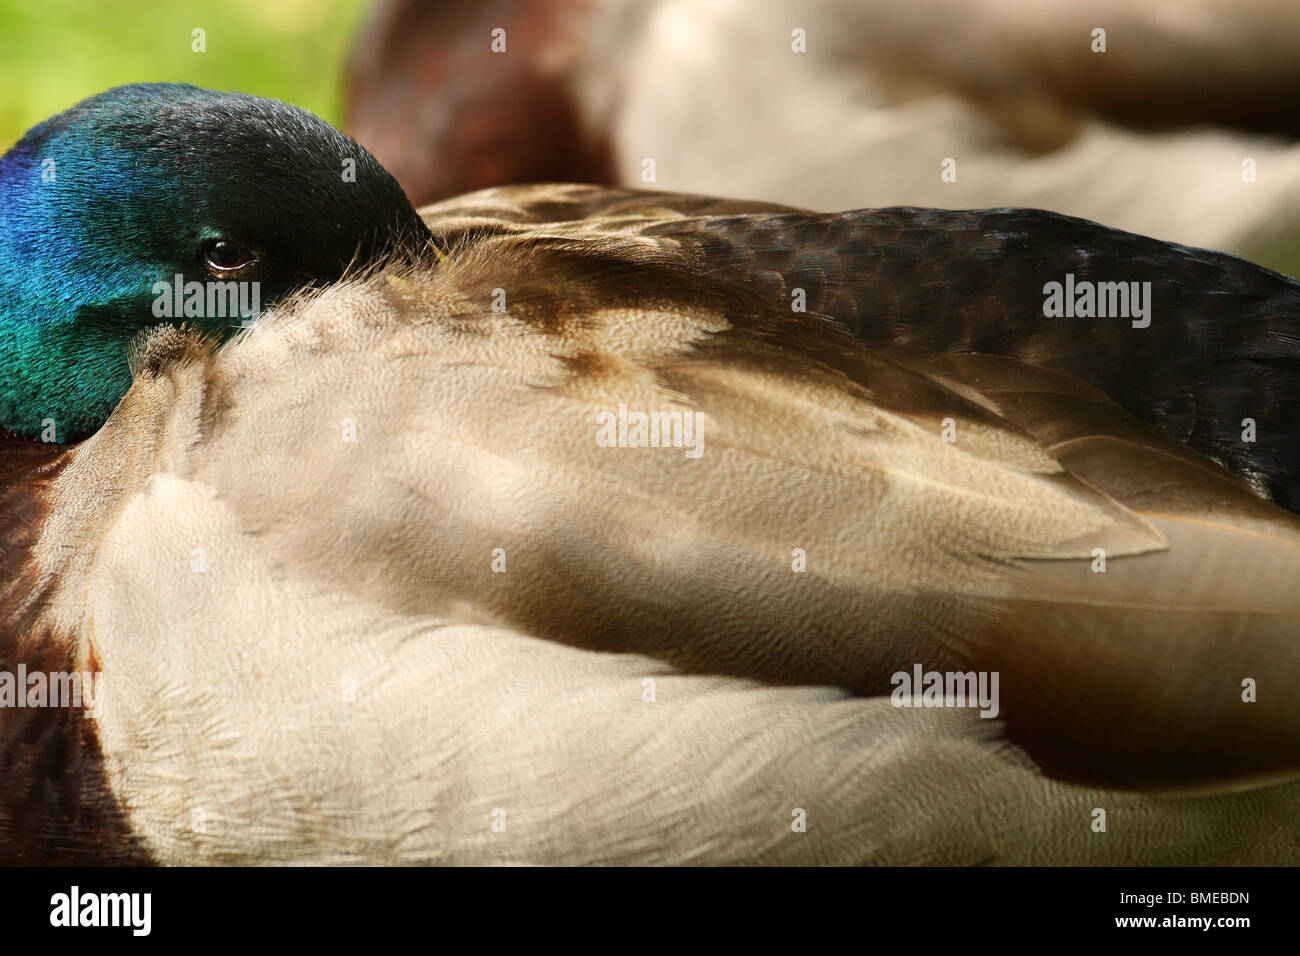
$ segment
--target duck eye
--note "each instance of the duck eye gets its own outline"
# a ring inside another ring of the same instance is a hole
[[[256,254],[248,247],[238,241],[227,239],[214,239],[205,244],[204,255],[206,263],[213,271],[225,273],[244,268],[256,260]]]

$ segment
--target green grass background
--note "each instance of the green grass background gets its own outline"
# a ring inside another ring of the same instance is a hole
[[[0,0],[0,152],[31,126],[90,95],[124,83],[147,81],[181,81],[216,89],[234,89],[296,103],[338,125],[340,117],[340,87],[346,57],[358,27],[370,5],[370,0],[188,0],[182,4],[163,0]],[[191,52],[191,32],[196,27],[206,29],[206,53]]]

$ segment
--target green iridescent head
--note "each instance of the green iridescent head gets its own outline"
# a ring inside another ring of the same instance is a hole
[[[186,324],[225,339],[282,296],[303,287],[337,281],[347,270],[393,256],[416,257],[428,250],[429,234],[395,180],[358,144],[309,112],[276,101],[173,84],[124,86],[90,98],[30,130],[0,161],[0,427],[16,434],[75,442],[95,432],[130,386],[129,355],[142,330],[159,323]]]

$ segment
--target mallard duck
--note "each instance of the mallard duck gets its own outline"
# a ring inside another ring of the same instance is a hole
[[[1300,7],[1276,0],[854,0],[738,4],[730,0],[507,0],[495,3],[380,0],[357,44],[349,72],[346,128],[388,167],[418,203],[485,186],[565,179],[760,199],[827,211],[898,204],[955,208],[1040,207],[1180,243],[1227,251],[1293,275],[1300,274],[1295,208],[1300,204]]]
[[[498,188],[413,213],[356,145],[289,106],[178,88],[221,123],[180,123],[165,87],[115,92],[52,120],[0,162],[7,271],[37,275],[61,268],[77,302],[5,299],[4,382],[22,382],[0,463],[0,672],[80,672],[94,691],[89,707],[0,707],[0,859],[42,862],[279,863],[1064,863],[1295,862],[1300,859],[1300,712],[1288,695],[1300,675],[1300,521],[1227,468],[1132,414],[1083,380],[1012,354],[947,353],[876,327],[910,329],[886,289],[944,271],[894,278],[871,249],[888,234],[911,256],[965,254],[985,279],[969,308],[991,306],[1017,228],[1072,249],[1080,224],[1043,213],[888,210],[827,216],[719,200],[573,186]],[[58,241],[13,241],[60,225],[10,201],[53,145],[73,164],[79,138],[98,156],[165,175],[169,156],[190,157],[181,187],[124,197],[97,221],[133,268],[96,282]],[[247,327],[160,320],[138,290],[205,261],[119,227],[147,214],[176,231],[260,250],[302,281]],[[85,306],[115,308],[122,322],[92,339],[106,389],[69,406],[89,435],[72,445],[41,441],[29,410],[48,400],[25,383],[22,323],[79,325]],[[1228,258],[1089,227],[1094,255],[1056,263],[1061,272],[1141,252],[1185,280],[1167,320],[1193,337],[1215,288],[1234,288],[1219,321],[1292,289],[1287,280]],[[355,184],[323,173],[345,155],[367,170],[370,198],[339,212]],[[231,215],[247,187],[268,219],[210,219],[216,192]],[[246,151],[287,125],[270,165],[250,180]],[[110,412],[98,413],[119,360],[132,376]],[[1099,335],[1085,320],[1054,324],[1050,342]],[[83,137],[123,123],[130,138]],[[1208,400],[1214,379],[1181,380]],[[296,230],[306,245],[275,245]]]

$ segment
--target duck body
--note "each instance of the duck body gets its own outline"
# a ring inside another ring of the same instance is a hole
[[[1300,716],[1285,692],[1300,676],[1294,581],[1300,566],[1300,521],[1226,468],[1124,410],[1093,385],[1015,354],[950,353],[903,339],[867,345],[885,285],[858,282],[891,269],[872,251],[888,233],[906,249],[967,234],[966,255],[1049,221],[999,210],[937,222],[916,209],[824,216],[709,199],[558,186],[491,191],[425,210],[420,249],[283,300],[232,340],[145,319],[125,397],[84,442],[63,447],[14,435],[0,444],[0,666],[100,674],[93,720],[70,708],[0,708],[0,858],[30,862],[289,863],[1280,863],[1300,860]],[[915,669],[1000,674],[997,708],[899,706],[896,678]],[[1245,264],[1172,248],[1264,302],[1289,294],[1284,280]],[[642,412],[693,422],[692,443],[608,438],[610,420]],[[951,296],[993,307],[997,294],[964,278]],[[1056,325],[1039,347],[1060,352],[1075,326]],[[1138,248],[1094,225],[1094,247]],[[1192,323],[1201,300],[1184,288],[1179,320]],[[1075,249],[1078,223],[1048,233]],[[793,287],[807,290],[807,313],[790,308]]]
[[[93,730],[132,842],[158,862],[1106,862],[1281,861],[1294,858],[1295,783],[1262,784],[1234,794],[1204,775],[1243,773],[1234,760],[1294,759],[1266,728],[1289,711],[1249,713],[1249,747],[1233,750],[1215,732],[1239,701],[1239,670],[1288,679],[1269,607],[1286,601],[1275,554],[1248,568],[1255,650],[1216,643],[1216,622],[1159,628],[1135,627],[1112,648],[1063,610],[1057,625],[1091,652],[1033,635],[1050,679],[1069,666],[1088,723],[1057,700],[1045,725],[1072,742],[1075,775],[1100,772],[1076,757],[1090,732],[1125,717],[1132,753],[1108,743],[1109,773],[1156,774],[1101,788],[1052,780],[976,711],[896,708],[889,676],[916,663],[945,671],[957,657],[944,635],[1015,588],[973,554],[989,540],[1010,551],[1056,546],[1086,585],[1175,591],[1191,622],[1212,615],[1217,596],[1162,577],[1158,558],[1180,528],[1114,512],[1086,488],[1057,489],[1030,441],[962,478],[963,489],[916,496],[913,477],[942,476],[950,448],[911,421],[919,408],[866,414],[801,363],[770,363],[756,344],[746,390],[734,397],[736,365],[706,351],[661,385],[643,377],[668,351],[724,319],[697,301],[540,328],[559,302],[535,299],[505,320],[490,310],[492,285],[510,254],[446,270],[441,282],[337,288],[296,313],[281,313],[217,353],[170,335],[150,344],[144,373],[108,424],[68,456],[42,498],[48,510],[28,563],[44,570],[33,631],[99,662],[104,688]],[[704,453],[694,462],[679,449],[599,447],[595,414],[617,399],[653,408],[682,397],[705,412]],[[1145,725],[1103,691],[1134,645],[1189,655],[1188,672],[1145,688],[1183,727]],[[945,546],[907,530],[928,508],[969,506],[988,494],[999,513],[943,524]],[[1001,661],[1003,717],[1043,705],[1014,695],[1011,661]],[[1263,528],[1296,541],[1293,519],[1250,498]],[[1109,578],[1088,572],[1094,542],[1111,551]],[[483,324],[502,326],[514,358],[504,365]],[[1089,828],[1096,806],[1112,810],[1106,843]],[[1196,795],[1157,792],[1186,786],[1188,755],[1198,759]],[[1207,679],[1233,704],[1205,715]],[[818,819],[817,831],[791,831],[798,808]],[[815,562],[802,578],[790,566],[797,546]],[[1206,554],[1192,542],[1175,555],[1199,568]],[[289,386],[277,370],[287,356],[304,372]],[[86,509],[108,479],[121,493]],[[909,552],[935,567],[897,566]],[[795,393],[817,410],[791,414]],[[413,324],[408,307],[440,321]],[[874,374],[911,380],[891,364]],[[520,248],[519,275],[537,254]],[[983,425],[976,409],[957,428]]]

